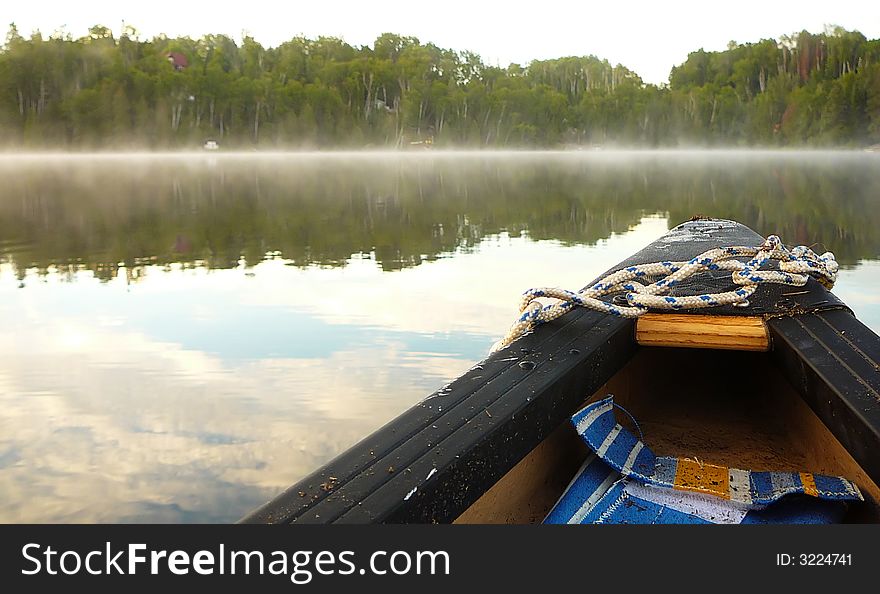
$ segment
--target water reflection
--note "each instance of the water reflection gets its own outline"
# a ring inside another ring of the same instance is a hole
[[[176,263],[221,268],[262,261],[269,254],[281,255],[298,266],[344,264],[352,254],[371,254],[386,271],[415,266],[504,231],[517,235],[526,229],[533,239],[554,239],[569,243],[592,243],[628,229],[646,213],[666,213],[676,222],[701,214],[736,219],[764,234],[776,232],[792,243],[827,242],[845,265],[880,254],[880,161],[875,154],[854,152],[572,153],[550,156],[531,153],[456,155],[277,155],[273,156],[173,154],[158,158],[1,158],[0,166],[0,251],[20,269],[63,264],[90,269],[101,279],[113,278],[120,263],[136,279],[146,265]]]
[[[357,257],[341,268],[294,267],[277,258],[252,267],[221,270],[146,267],[142,282],[129,283],[125,269],[105,283],[96,282],[89,271],[25,275],[26,290],[19,290],[10,263],[0,268],[0,314],[9,326],[0,339],[0,462],[0,519],[10,522],[57,521],[233,521],[473,365],[511,321],[512,308],[525,282],[558,282],[572,286],[604,269],[606,256],[621,259],[666,229],[666,220],[654,216],[629,233],[596,245],[565,248],[558,242],[533,242],[524,237],[495,236],[469,251],[389,275],[374,261]],[[498,272],[493,282],[484,282],[487,270]]]
[[[189,155],[138,160],[110,159],[0,160],[0,315],[5,327],[0,343],[0,522],[234,521],[471,366],[509,326],[520,291],[533,285],[577,287],[695,213],[738,218],[762,232],[779,231],[788,242],[825,241],[847,264],[837,290],[864,321],[880,331],[878,206],[880,181],[875,162],[856,155],[823,156],[805,164],[803,154],[699,159],[642,154],[628,161],[607,156],[427,158],[219,157],[213,161]]]
[[[310,353],[305,350],[316,322],[304,329],[295,323],[310,316],[277,308],[279,336],[261,326],[242,333],[237,318],[249,309],[239,286],[214,295],[209,309],[192,299],[177,299],[191,289],[191,283],[171,284],[182,272],[168,274],[172,282],[158,288],[147,281],[132,289],[133,299],[120,299],[79,290],[87,283],[64,284],[53,278],[27,292],[4,286],[0,296],[3,319],[10,321],[0,343],[3,364],[0,379],[0,493],[0,518],[6,521],[230,521],[265,500],[295,476],[301,476],[397,413],[406,400],[412,401],[471,364],[454,353],[426,350],[415,333],[380,332],[369,337],[345,324],[321,326],[329,345]],[[248,346],[268,336],[274,342],[249,351]],[[171,322],[154,324],[165,310]],[[228,315],[219,320],[211,308],[223,309]],[[174,323],[182,329],[175,337]]]

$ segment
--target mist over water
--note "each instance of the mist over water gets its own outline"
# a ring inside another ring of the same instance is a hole
[[[6,328],[0,337],[0,522],[234,521],[476,363],[511,324],[519,294],[528,287],[550,285],[575,289],[694,214],[735,219],[763,234],[777,233],[787,243],[833,250],[843,267],[836,291],[866,324],[880,332],[880,157],[866,152],[680,151],[458,152],[428,151],[401,153],[287,153],[29,154],[0,156],[0,312]]]

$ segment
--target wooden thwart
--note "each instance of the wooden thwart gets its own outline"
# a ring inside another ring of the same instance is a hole
[[[638,318],[636,325],[636,339],[638,344],[646,346],[658,346],[756,351],[768,351],[770,345],[769,334],[765,320],[758,316],[726,316],[655,313],[648,313]]]

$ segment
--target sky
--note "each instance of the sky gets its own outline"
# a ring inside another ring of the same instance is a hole
[[[117,0],[43,0],[39,2],[4,2],[0,12],[0,23],[15,22],[22,34],[38,29],[46,36],[63,27],[74,37],[83,36],[91,25],[102,24],[119,33],[124,22],[137,28],[143,38],[159,34],[197,37],[209,33],[227,34],[239,41],[244,31],[269,48],[295,36],[337,36],[356,46],[369,45],[383,32],[411,35],[444,48],[474,51],[488,64],[505,67],[511,63],[526,65],[532,60],[577,55],[593,55],[632,69],[652,84],[667,82],[671,67],[683,62],[691,50],[724,50],[730,41],[752,42],[805,30],[819,34],[828,24],[858,30],[871,39],[880,38],[880,0],[800,0],[796,2],[776,2],[768,0],[742,0],[725,2],[634,0],[616,2],[511,0],[479,3],[472,0],[447,0],[420,3],[413,0],[332,0],[304,2],[268,0],[196,2],[155,0],[149,2]]]

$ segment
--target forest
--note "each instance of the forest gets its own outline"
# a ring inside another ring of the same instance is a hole
[[[0,49],[0,148],[94,150],[141,149],[198,149],[210,138],[224,149],[333,148],[609,148],[613,147],[738,146],[866,147],[880,142],[880,41],[834,26],[819,34],[804,32],[748,43],[729,42],[726,51],[695,51],[671,71],[667,85],[646,84],[635,71],[594,56],[565,57],[503,68],[487,65],[473,52],[440,48],[412,37],[384,33],[370,46],[355,47],[336,37],[296,38],[270,49],[246,35],[239,45],[226,35],[208,35],[199,39],[158,37],[145,39],[130,25],[117,35],[105,26],[93,26],[86,37],[75,39],[63,31],[45,37],[38,31],[25,38],[12,24]]]

